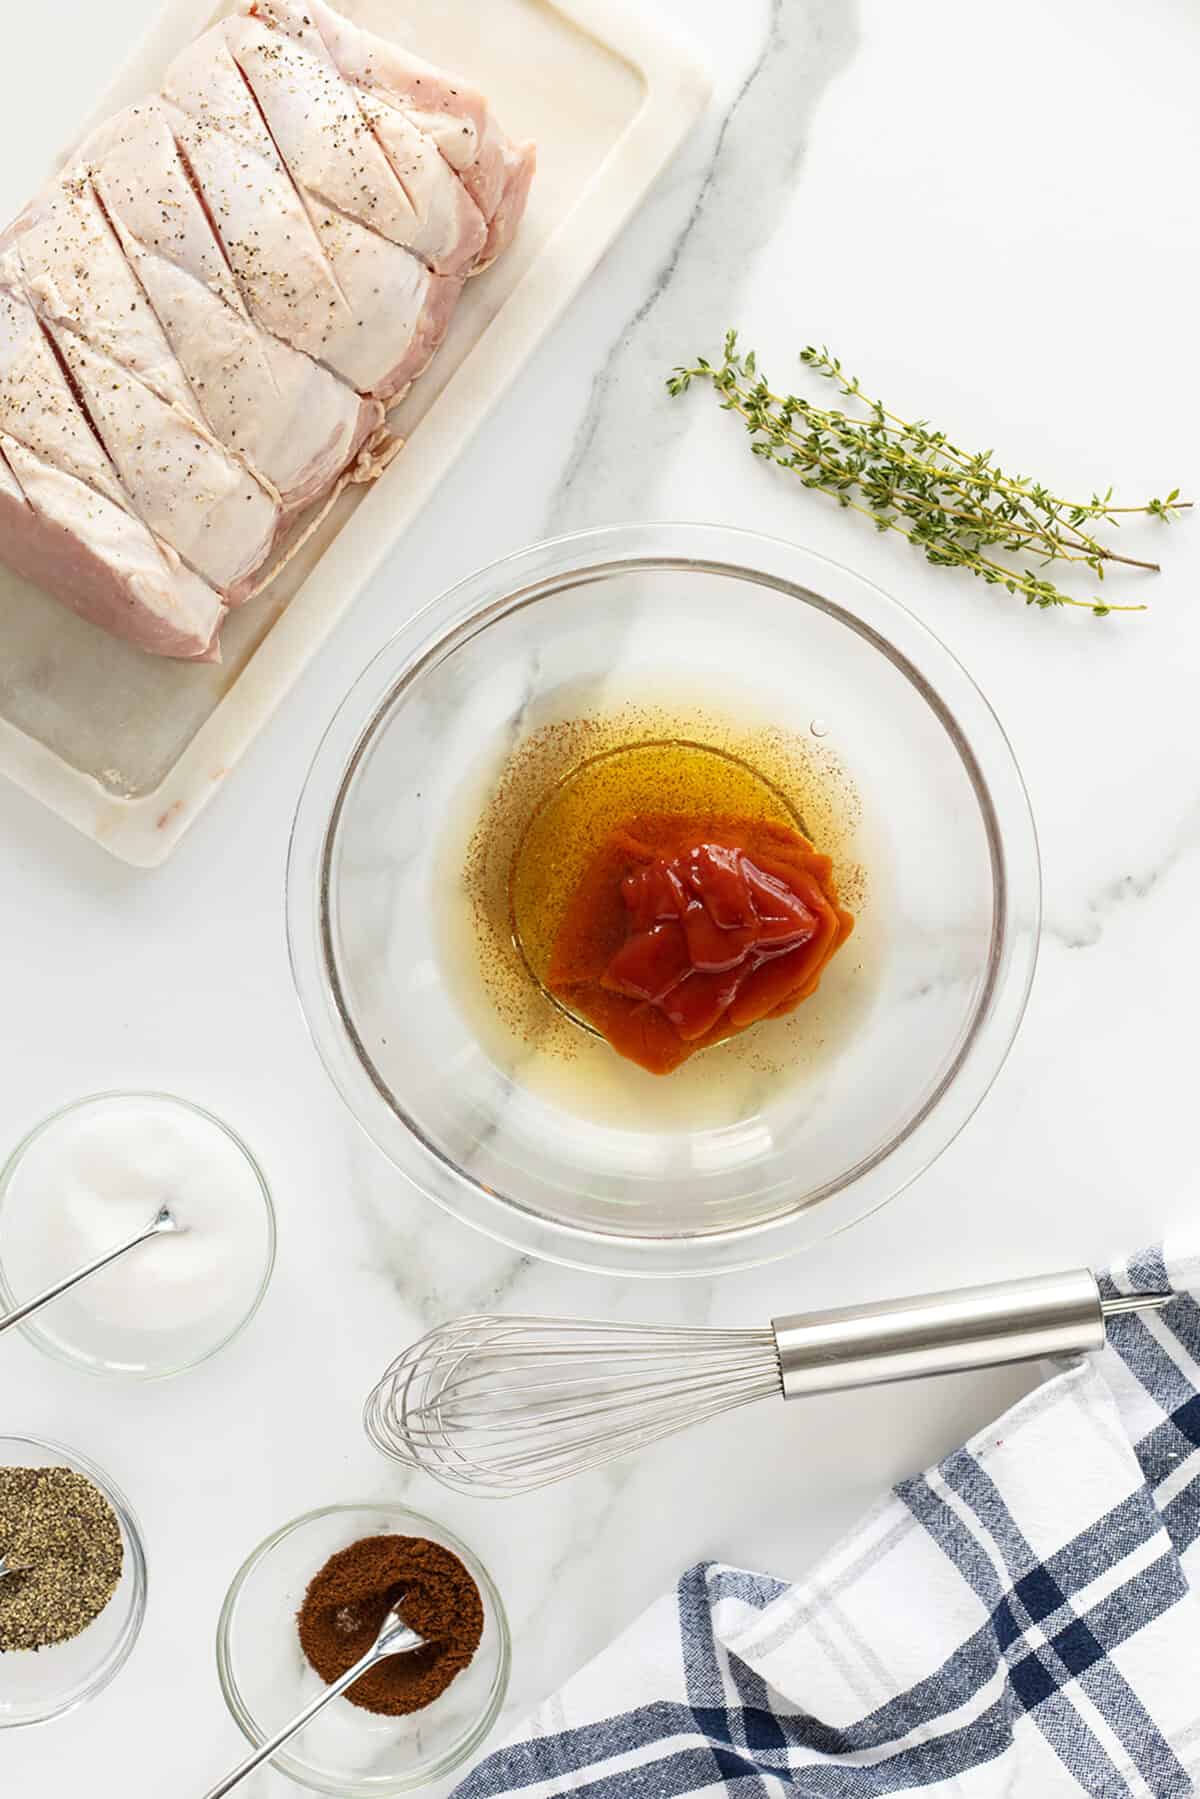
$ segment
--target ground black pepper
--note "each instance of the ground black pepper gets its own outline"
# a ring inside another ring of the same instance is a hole
[[[387,1611],[395,1605],[408,1626],[426,1640],[421,1649],[388,1657],[353,1685],[346,1696],[362,1709],[395,1717],[429,1706],[470,1662],[482,1637],[484,1609],[477,1585],[456,1555],[428,1539],[389,1535],[365,1538],[332,1556],[311,1581],[297,1619],[301,1645],[310,1664],[327,1684],[337,1679],[373,1645]]]
[[[14,1571],[0,1580],[0,1652],[37,1650],[76,1637],[102,1612],[116,1589],[123,1567],[123,1542],[116,1514],[100,1490],[83,1476],[66,1467],[0,1468],[0,1554]]]

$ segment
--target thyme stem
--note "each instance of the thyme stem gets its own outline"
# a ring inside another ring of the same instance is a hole
[[[969,454],[923,420],[908,422],[868,395],[826,349],[805,348],[800,360],[864,409],[858,416],[816,405],[800,396],[775,394],[758,374],[754,353],[741,354],[735,331],[725,339],[723,363],[718,368],[700,357],[694,365],[677,367],[666,384],[673,395],[684,393],[695,379],[710,382],[724,409],[739,415],[752,439],[752,453],[797,473],[805,486],[829,493],[841,506],[870,518],[878,530],[898,531],[935,565],[957,566],[1040,607],[1071,606],[1097,613],[1145,610],[1138,604],[1118,605],[1071,597],[1030,568],[1016,568],[986,553],[992,547],[1008,555],[1033,553],[1043,565],[1058,561],[1083,564],[1102,580],[1108,563],[1157,572],[1158,563],[1122,554],[1100,542],[1087,527],[1098,521],[1119,528],[1119,517],[1139,513],[1169,522],[1192,503],[1179,500],[1179,489],[1141,506],[1113,506],[1111,489],[1082,502],[1065,499],[1023,476],[1010,476],[993,464],[991,451]]]
[[[1023,548],[1040,541],[1046,546],[1047,558],[1091,562],[1097,558],[1160,573],[1160,564],[1123,555],[1104,546],[1076,527],[1061,527],[1064,535],[1055,539],[1045,525],[1034,517],[1023,499],[1019,503],[1020,516],[1026,523],[993,513],[993,522],[997,530],[1020,540],[1012,547]],[[940,465],[914,458],[897,446],[887,443],[878,452],[899,469],[914,470],[942,482],[949,492],[971,498],[970,483]],[[861,428],[856,421],[843,421],[841,414],[824,414],[827,429],[842,441],[854,443],[859,440]],[[913,493],[908,501],[929,510],[941,510],[948,517],[971,523],[978,513],[966,508],[941,505]],[[775,441],[787,441],[802,450],[801,442],[790,432],[782,432]],[[732,409],[748,420],[753,416],[740,405]],[[1128,511],[1145,509],[1123,508]]]

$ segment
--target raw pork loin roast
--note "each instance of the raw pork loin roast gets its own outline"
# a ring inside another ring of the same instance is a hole
[[[160,656],[214,658],[222,618],[263,584],[298,513],[327,499],[347,478],[370,479],[394,448],[383,418],[438,349],[466,279],[503,252],[524,213],[535,152],[506,138],[479,92],[352,24],[319,0],[243,0],[239,11],[192,44],[169,69],[159,94],[105,124],[0,239],[0,559],[88,619]]]

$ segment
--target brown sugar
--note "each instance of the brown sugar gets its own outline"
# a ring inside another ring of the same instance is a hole
[[[484,1610],[478,1587],[458,1557],[441,1545],[424,1538],[390,1535],[365,1538],[332,1556],[310,1582],[298,1616],[299,1641],[310,1664],[326,1683],[334,1682],[372,1647],[388,1611],[395,1605],[407,1625],[425,1640],[423,1648],[387,1657],[354,1684],[345,1695],[357,1706],[380,1715],[401,1716],[432,1704],[471,1661],[483,1636]]]

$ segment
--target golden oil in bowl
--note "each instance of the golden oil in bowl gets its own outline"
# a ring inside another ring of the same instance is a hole
[[[514,1082],[593,1121],[627,1128],[690,1129],[760,1112],[765,1090],[801,1080],[833,1055],[869,1009],[879,945],[860,848],[861,809],[856,789],[837,757],[809,729],[794,734],[698,698],[670,696],[548,722],[509,752],[495,753],[463,792],[443,835],[438,874],[442,977],[488,1056]],[[833,860],[840,895],[859,920],[852,940],[825,973],[819,991],[795,1012],[707,1049],[668,1076],[655,1076],[618,1056],[601,1036],[548,993],[544,983],[559,925],[592,855],[613,829],[641,813],[664,811],[773,820],[797,828]]]
[[[592,755],[561,778],[539,803],[527,824],[512,860],[508,887],[513,938],[533,978],[556,1006],[562,1004],[546,988],[546,975],[560,923],[597,847],[619,826],[640,815],[662,811],[700,817],[717,814],[781,822],[805,832],[804,824],[784,792],[748,763],[729,751],[683,737],[637,741]],[[572,1013],[585,1030],[594,1028]]]

